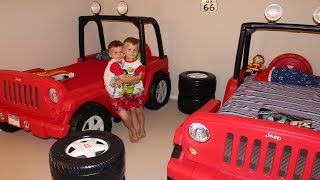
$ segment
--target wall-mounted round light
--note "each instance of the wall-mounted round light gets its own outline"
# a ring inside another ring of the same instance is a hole
[[[101,10],[101,6],[99,2],[94,1],[94,2],[91,3],[91,12],[94,14],[99,14]]]
[[[120,15],[125,15],[128,11],[128,6],[126,2],[124,1],[120,1],[117,6],[117,10]]]
[[[272,22],[275,22],[281,18],[282,14],[282,10],[281,6],[280,6],[277,4],[272,4],[268,6],[265,10],[265,16],[267,19],[268,20]]]
[[[318,23],[320,23],[320,7],[319,7],[314,11],[313,15],[313,19]]]

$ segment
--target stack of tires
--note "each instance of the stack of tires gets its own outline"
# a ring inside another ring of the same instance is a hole
[[[179,76],[179,84],[178,107],[180,111],[186,114],[191,114],[200,108],[210,100],[215,98],[216,84],[216,76],[211,73],[202,71],[184,71],[186,72],[182,72]]]

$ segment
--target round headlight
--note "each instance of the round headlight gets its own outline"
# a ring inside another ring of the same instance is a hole
[[[265,16],[268,20],[273,22],[279,20],[281,18],[282,14],[282,10],[281,6],[280,6],[277,4],[272,4],[268,6],[265,10]]]
[[[94,1],[94,2],[91,3],[91,10],[93,14],[99,14],[101,10],[101,6],[99,2]]]
[[[117,10],[120,15],[125,15],[128,11],[128,6],[126,2],[124,1],[120,1],[117,6]]]
[[[206,126],[200,123],[192,123],[189,127],[189,133],[192,138],[193,139],[198,142],[205,142],[210,139],[210,134]]]
[[[314,11],[313,15],[313,19],[318,23],[320,23],[320,7],[319,7]]]
[[[50,88],[49,91],[49,96],[52,102],[57,103],[59,98],[58,95],[57,91],[53,88]]]

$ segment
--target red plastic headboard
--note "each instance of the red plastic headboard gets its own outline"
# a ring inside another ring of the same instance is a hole
[[[146,57],[151,57],[152,54],[150,49],[149,45],[145,44],[145,47]]]
[[[274,66],[286,68],[291,68],[292,66],[292,69],[298,70],[310,73],[312,74],[313,72],[312,68],[309,62],[303,57],[297,54],[291,53],[286,53],[278,56],[270,63],[268,68],[270,68]]]

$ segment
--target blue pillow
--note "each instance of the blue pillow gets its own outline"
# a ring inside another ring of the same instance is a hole
[[[276,82],[282,84],[291,84],[300,86],[311,87],[317,87],[318,85],[318,80],[317,76],[301,71],[286,68],[276,67],[272,70],[271,76],[271,78],[270,76],[272,82]]]
[[[99,60],[106,60],[110,58],[108,52],[108,50],[105,50],[101,52],[96,55],[96,59]]]

